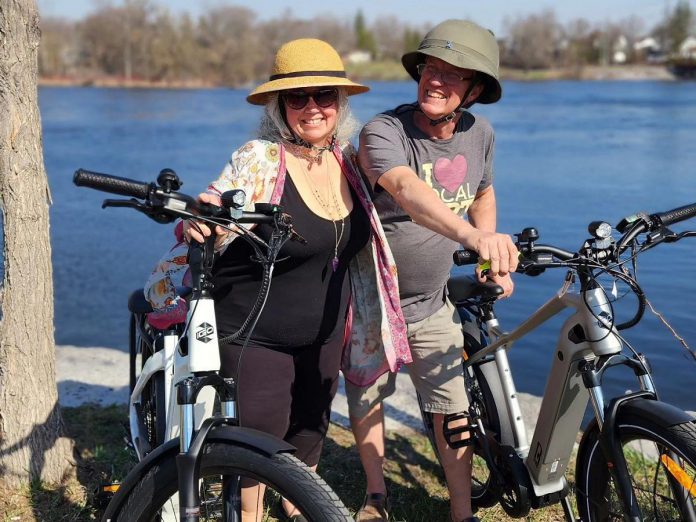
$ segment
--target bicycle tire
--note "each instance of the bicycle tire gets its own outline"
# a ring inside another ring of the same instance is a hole
[[[352,522],[351,516],[333,490],[315,473],[303,463],[289,453],[278,453],[268,456],[244,446],[221,442],[207,442],[202,450],[200,477],[238,476],[250,478],[262,482],[297,506],[304,516],[311,522]],[[114,505],[110,504],[104,516],[103,521],[149,522],[158,519],[158,512],[177,490],[177,470],[173,452],[164,452],[140,477],[137,483]],[[218,511],[207,515],[202,512],[201,521],[220,520]],[[266,491],[267,500],[270,494]]]
[[[666,453],[674,461],[679,463],[692,485],[696,477],[696,425],[691,421],[670,426],[650,421],[645,418],[629,414],[621,416],[617,428],[633,485],[633,490],[644,520],[693,520],[696,505],[695,488],[680,501],[678,496],[685,491],[667,470],[661,456]],[[576,465],[576,483],[578,511],[582,520],[588,522],[614,520],[624,520],[622,506],[616,493],[607,463],[599,445],[599,430],[595,421],[586,431],[581,442]]]
[[[492,434],[498,443],[514,446],[514,433],[510,419],[505,415],[502,419],[498,413],[497,404],[504,404],[505,399],[501,382],[495,363],[491,361],[478,364],[473,367],[474,375],[481,391],[483,403],[478,406],[481,411],[481,421],[487,432]],[[474,447],[474,453],[472,467],[472,481],[471,502],[474,509],[491,507],[498,502],[499,494],[498,488],[494,487],[490,471],[485,461],[483,448],[477,443]],[[457,307],[461,322],[466,350],[470,356],[488,345],[487,334],[479,325],[476,317],[462,307]],[[440,459],[434,436],[432,414],[423,410],[420,396],[418,396],[419,405],[426,434],[439,461]]]

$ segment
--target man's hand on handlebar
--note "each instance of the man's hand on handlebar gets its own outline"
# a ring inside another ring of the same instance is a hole
[[[477,231],[471,242],[465,246],[477,252],[481,260],[490,260],[489,276],[505,276],[516,270],[519,257],[519,253],[517,248],[513,242],[511,237],[505,234]]]
[[[199,220],[185,220],[183,224],[183,234],[186,242],[196,241],[200,243],[204,242],[205,238],[211,236],[211,229],[209,225]],[[219,206],[223,205],[221,199],[218,195],[207,193],[202,193],[198,195],[198,202]],[[218,225],[215,230],[217,236],[215,244],[216,249],[223,245],[229,233],[229,231]]]

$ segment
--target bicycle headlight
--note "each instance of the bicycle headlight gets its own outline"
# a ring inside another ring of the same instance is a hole
[[[589,233],[596,239],[607,239],[611,237],[612,229],[611,225],[609,223],[602,221],[594,221],[589,224],[588,229]]]

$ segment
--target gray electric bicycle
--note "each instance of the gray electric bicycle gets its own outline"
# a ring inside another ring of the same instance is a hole
[[[658,245],[696,236],[696,231],[673,233],[667,226],[696,216],[696,203],[659,214],[640,213],[622,220],[616,228],[622,235],[618,240],[612,239],[612,227],[606,222],[592,222],[588,228],[591,236],[576,253],[537,243],[540,234],[532,227],[517,235],[520,258],[518,272],[532,276],[554,267],[568,270],[561,289],[519,326],[507,334],[501,330],[493,305],[503,289],[492,283],[481,284],[469,276],[452,277],[448,290],[462,317],[465,342],[463,369],[471,407],[467,413],[446,417],[443,429],[450,446],[474,445],[472,503],[475,509],[500,504],[509,517],[522,518],[531,510],[561,502],[567,521],[575,520],[565,475],[588,402],[593,406],[594,418],[581,436],[575,467],[575,489],[580,519],[585,522],[613,520],[696,520],[696,420],[686,412],[659,400],[647,358],[635,350],[619,333],[641,321],[647,300],[636,279],[636,260],[639,254]],[[553,361],[531,442],[527,437],[507,352],[515,342],[566,308],[572,311],[561,327],[557,345],[552,351]],[[602,383],[605,371],[617,367],[629,368],[636,377],[640,391],[606,398]],[[614,282],[619,282],[634,299],[637,307],[632,318],[617,324],[614,305],[619,296]],[[479,262],[474,251],[456,251],[454,258],[457,265]],[[432,417],[423,412],[425,427],[434,443]],[[462,418],[469,418],[467,427],[456,427]]]
[[[161,347],[153,342],[149,354],[143,353],[143,373],[135,382],[131,367],[131,426],[135,425],[134,446],[141,460],[127,476],[110,502],[104,515],[104,521],[140,522],[177,520],[189,522],[208,520],[242,522],[241,488],[258,483],[265,485],[265,496],[257,500],[265,520],[278,506],[281,496],[292,502],[306,519],[315,522],[348,522],[352,520],[347,510],[329,486],[303,463],[293,456],[294,447],[266,433],[240,426],[236,414],[236,382],[220,375],[219,340],[211,291],[215,235],[202,244],[194,243],[189,247],[188,262],[192,276],[187,320],[182,329],[169,332]],[[105,200],[102,207],[130,207],[161,223],[191,217],[232,230],[242,239],[250,242],[264,272],[262,287],[243,328],[228,338],[243,339],[250,334],[265,302],[276,257],[285,241],[299,238],[293,229],[290,217],[277,205],[256,205],[256,212],[243,212],[244,191],[231,191],[222,195],[222,207],[204,204],[178,191],[182,183],[172,170],[164,169],[154,184],[79,169],[74,176],[74,184],[133,198],[125,200]],[[204,393],[213,389],[219,401],[219,414],[196,417],[196,407]],[[178,408],[168,408],[163,400],[160,405],[153,399],[164,395],[168,388],[155,377],[171,368],[169,379],[175,391],[169,395]],[[248,224],[268,223],[274,227],[267,243],[248,229]],[[132,312],[143,315],[151,310],[141,294],[130,303]],[[168,440],[163,419],[169,413],[176,418],[176,436]]]

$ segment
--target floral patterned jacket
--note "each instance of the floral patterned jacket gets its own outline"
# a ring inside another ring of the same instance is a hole
[[[349,144],[344,150],[336,146],[333,152],[345,176],[355,192],[369,217],[372,231],[371,240],[366,247],[355,256],[349,267],[352,295],[341,369],[349,381],[359,386],[370,384],[387,371],[395,372],[404,364],[412,362],[406,334],[406,328],[400,305],[396,267],[379,219],[372,203],[367,189],[352,160],[353,150]],[[245,210],[252,210],[256,202],[279,203],[284,189],[286,173],[284,146],[264,140],[254,140],[247,143],[234,153],[217,180],[208,187],[208,192],[220,195],[230,189],[243,189],[247,195]],[[183,241],[182,228],[180,224],[176,229],[177,243],[159,262],[146,284],[145,295],[156,311],[149,319],[155,327],[162,328],[186,319],[186,303],[176,296],[176,286],[191,284],[186,259],[188,246]],[[231,233],[227,245],[235,239]]]

